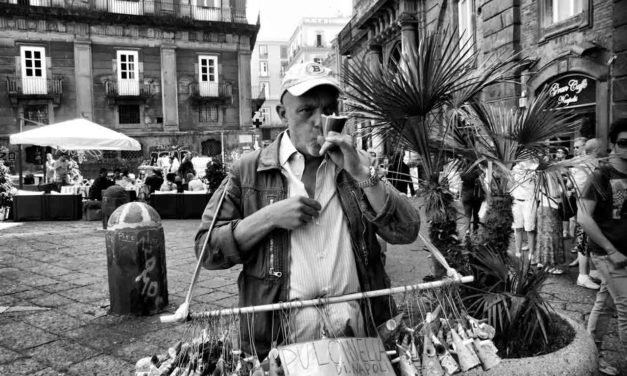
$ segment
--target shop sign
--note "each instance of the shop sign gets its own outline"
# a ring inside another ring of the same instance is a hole
[[[376,338],[338,338],[334,339],[326,339],[283,346],[278,347],[282,368],[287,376],[298,375],[321,376],[352,375],[372,375],[395,376],[394,371],[380,339]]]
[[[239,137],[239,143],[242,144],[249,144],[253,143],[253,136],[249,134],[241,134],[237,137]]]
[[[576,107],[594,104],[596,101],[596,81],[593,79],[585,76],[577,75],[571,75],[562,78],[552,83],[548,84],[548,93],[549,97],[555,100],[555,105],[558,107]]]

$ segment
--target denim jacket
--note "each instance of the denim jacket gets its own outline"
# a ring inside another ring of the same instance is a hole
[[[241,251],[232,235],[239,221],[265,206],[287,198],[287,181],[282,173],[279,158],[279,147],[282,133],[273,143],[266,148],[246,154],[233,166],[232,170],[212,197],[205,210],[195,241],[195,256],[199,257],[208,229],[227,181],[231,182],[218,215],[202,265],[208,269],[225,269],[237,264],[244,264],[238,279],[240,307],[253,306],[287,301],[290,275],[289,264],[290,232],[283,229],[275,229],[250,251]],[[390,185],[385,183],[387,197],[382,211],[377,215],[370,206],[362,189],[358,188],[354,179],[345,170],[340,170],[336,177],[336,189],[348,224],[361,290],[368,291],[390,287],[390,281],[385,271],[376,234],[392,245],[410,243],[417,239],[420,223],[419,214],[407,197],[400,194]],[[261,360],[269,352],[271,339],[282,339],[279,329],[280,317],[278,313],[267,312],[254,314],[254,346]],[[362,309],[369,331],[391,317],[396,311],[392,297],[370,298],[370,307]],[[250,336],[245,316],[240,319],[242,349],[250,353]]]

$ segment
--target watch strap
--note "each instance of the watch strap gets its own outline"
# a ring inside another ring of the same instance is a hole
[[[371,173],[368,179],[356,183],[356,186],[360,188],[365,188],[372,187],[378,184],[379,181],[381,180],[379,176],[375,173]]]

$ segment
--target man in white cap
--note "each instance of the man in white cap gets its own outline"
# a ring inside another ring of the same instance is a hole
[[[196,254],[198,258],[213,216],[217,216],[203,264],[207,269],[222,269],[241,263],[243,268],[238,281],[240,306],[252,306],[298,300],[318,299],[390,287],[390,281],[385,272],[376,235],[391,243],[409,243],[416,239],[419,228],[419,214],[407,198],[370,171],[368,153],[355,148],[350,135],[334,132],[323,135],[322,116],[337,113],[340,87],[330,70],[317,63],[295,64],[286,74],[282,84],[281,104],[275,108],[287,129],[268,147],[244,155],[234,166],[206,208],[196,240]],[[242,349],[248,353],[254,348],[262,360],[274,342],[302,342],[318,339],[322,336],[367,336],[378,325],[392,317],[396,310],[390,296],[368,300],[326,305],[321,307],[289,310],[287,318],[279,312],[257,313],[253,317],[241,317]],[[217,208],[219,198],[228,181],[228,192],[221,207]]]

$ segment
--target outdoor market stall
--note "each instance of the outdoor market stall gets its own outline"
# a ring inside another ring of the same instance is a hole
[[[15,134],[10,135],[10,143],[20,145],[27,144],[52,147],[63,150],[142,150],[139,142],[123,134],[81,118],[75,119],[40,127]],[[73,189],[65,189],[59,194],[47,194],[40,192],[27,194],[18,191],[13,200],[14,220],[47,220],[64,219],[75,220],[81,218],[82,208],[82,195]],[[22,172],[22,164],[19,160],[20,177]]]

